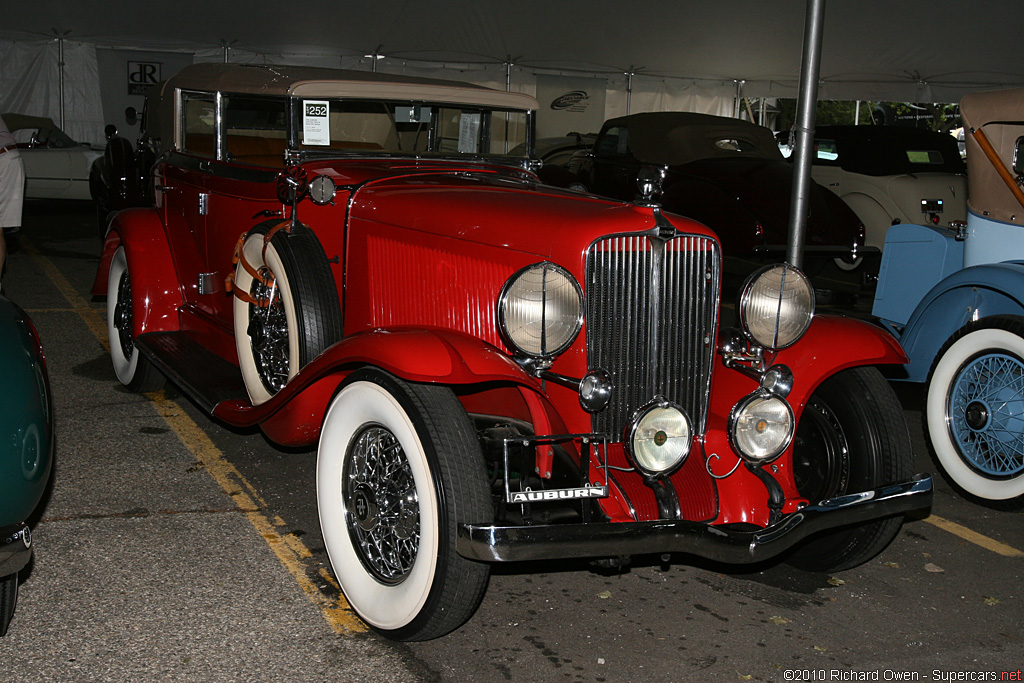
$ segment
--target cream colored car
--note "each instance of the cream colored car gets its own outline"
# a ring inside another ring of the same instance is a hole
[[[95,160],[103,155],[103,149],[89,144],[76,142],[66,134],[49,118],[5,113],[3,119],[18,141],[18,148],[24,164],[26,178],[25,197],[29,199],[63,199],[90,200],[89,177],[90,167]]]
[[[951,221],[965,221],[967,192],[966,167],[960,155],[956,138],[948,134],[899,126],[821,126],[815,132],[816,153],[812,168],[813,179],[840,196],[857,214],[866,227],[866,246],[882,249],[888,227],[896,223],[926,224],[950,227]]]

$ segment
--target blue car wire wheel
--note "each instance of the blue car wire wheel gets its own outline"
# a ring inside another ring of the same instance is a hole
[[[1024,469],[1024,365],[1019,358],[1002,354],[984,354],[970,361],[956,378],[950,395],[948,408],[949,426],[958,445],[968,463],[984,475],[995,477],[1018,476]]]
[[[972,322],[950,338],[936,357],[929,379],[926,406],[926,424],[937,461],[953,483],[972,495],[991,500],[1010,500],[1024,495],[1024,318],[999,316]]]

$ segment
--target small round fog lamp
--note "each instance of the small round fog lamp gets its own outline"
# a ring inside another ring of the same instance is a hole
[[[767,463],[779,456],[788,446],[792,439],[794,431],[794,417],[789,404],[781,398],[764,392],[755,392],[736,405],[730,417],[729,433],[734,447],[745,460],[753,464]]]
[[[625,440],[628,454],[635,465],[643,472],[653,475],[668,474],[678,468],[685,460],[692,445],[693,435],[689,419],[680,407],[667,402],[658,402],[645,407],[634,420]]]

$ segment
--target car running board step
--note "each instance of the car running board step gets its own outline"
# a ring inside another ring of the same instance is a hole
[[[218,403],[230,400],[249,400],[239,368],[208,350],[184,332],[155,332],[142,335],[135,341],[141,353],[150,360],[175,384],[199,405],[205,411],[211,414]]]

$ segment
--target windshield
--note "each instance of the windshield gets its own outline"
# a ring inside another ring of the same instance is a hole
[[[527,111],[510,111],[467,105],[359,100],[305,100],[298,100],[292,118],[299,150],[334,154],[378,152],[405,154],[451,156],[465,155],[480,156],[509,156],[513,148],[525,149],[530,118]]]

